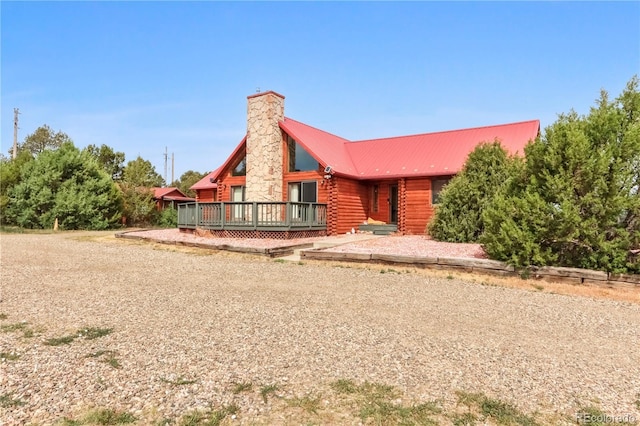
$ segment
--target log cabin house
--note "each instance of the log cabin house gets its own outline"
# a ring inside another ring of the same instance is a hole
[[[284,95],[269,91],[248,96],[247,133],[224,163],[192,187],[197,192],[196,203],[179,206],[179,227],[183,230],[205,229],[217,236],[231,236],[288,238],[319,235],[334,235],[349,232],[368,221],[388,223],[392,230],[402,234],[424,234],[438,202],[438,194],[450,179],[461,170],[469,153],[481,142],[498,140],[512,154],[523,154],[525,145],[539,135],[539,121],[535,120],[499,125],[369,140],[351,141],[284,116]]]

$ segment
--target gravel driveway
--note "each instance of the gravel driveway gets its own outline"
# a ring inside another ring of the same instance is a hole
[[[65,233],[52,235],[1,234],[0,353],[17,355],[0,363],[0,402],[0,424],[49,423],[84,412],[91,407],[109,407],[134,413],[141,424],[163,417],[174,419],[195,408],[236,404],[240,409],[232,422],[297,424],[296,411],[279,410],[275,397],[265,403],[258,392],[233,393],[235,383],[252,383],[255,389],[277,383],[276,396],[321,395],[324,413],[335,411],[332,423],[358,424],[360,418],[335,402],[328,384],[339,379],[382,383],[399,388],[403,401],[437,401],[445,409],[456,409],[456,390],[480,392],[512,403],[525,412],[572,416],[581,405],[596,405],[611,415],[640,417],[640,305],[497,287],[432,276],[424,271],[381,272],[379,267],[338,267],[329,265],[288,263],[224,252],[193,252],[90,235]],[[91,340],[80,337],[66,345],[48,346],[44,340],[70,335],[87,326],[114,330],[108,335]]]

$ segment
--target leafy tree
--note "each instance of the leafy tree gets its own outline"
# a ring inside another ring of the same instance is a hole
[[[481,214],[487,204],[510,175],[513,161],[518,161],[510,158],[498,140],[491,143],[486,142],[481,144],[470,153],[462,171],[451,180],[440,194],[440,202],[437,208],[436,213],[428,228],[429,234],[438,240],[453,242],[476,242],[484,230],[484,222]]]
[[[117,181],[121,179],[123,171],[123,166],[125,159],[125,153],[114,151],[112,148],[104,144],[99,147],[92,145],[87,146],[85,149],[90,155],[94,157],[107,173],[111,176],[114,181]]]
[[[525,163],[489,205],[483,215],[485,231],[481,238],[487,252],[493,258],[508,261],[518,266],[541,265],[557,265],[620,272],[629,271],[640,272],[640,265],[630,254],[640,248],[640,124],[640,94],[638,90],[638,80],[635,76],[616,100],[610,101],[606,92],[602,92],[597,103],[585,117],[572,112],[560,115],[557,121],[545,129],[544,135],[527,147]]]
[[[120,186],[123,193],[124,201],[124,212],[128,225],[144,225],[152,223],[156,220],[157,214],[153,197],[152,187],[162,187],[164,183],[163,178],[156,172],[154,167],[150,162],[139,157],[135,158],[137,159],[128,162],[123,171],[123,177]]]
[[[171,186],[177,187],[179,189],[186,195],[190,197],[196,197],[196,191],[190,189],[190,187],[206,176],[209,172],[201,173],[191,170],[189,170],[181,175],[177,181],[172,182]]]
[[[63,143],[71,141],[68,135],[60,131],[55,132],[46,124],[37,128],[35,132],[27,136],[22,144],[18,144],[18,151],[24,150],[28,151],[35,156],[47,150],[55,150],[62,146]]]
[[[133,186],[123,182],[120,185],[123,197],[123,210],[127,225],[148,225],[154,223],[158,215],[153,197],[153,192],[150,188]]]
[[[25,164],[21,170],[21,181],[9,191],[9,201],[6,213],[12,222],[26,228],[49,228],[53,226],[54,220],[58,217],[60,229],[104,229],[114,226],[121,218],[121,195],[117,187],[110,178],[87,152],[78,150],[71,142],[65,142],[56,150],[45,150],[32,161]]]
[[[160,187],[164,185],[164,180],[161,175],[157,173],[154,166],[147,160],[143,160],[139,155],[135,160],[129,161],[123,170],[123,180],[126,184],[138,187],[144,187],[149,188],[156,187]]]
[[[26,164],[33,160],[33,157],[30,152],[25,150],[26,151],[20,151],[15,159],[11,159],[3,156],[0,159],[0,224],[12,224],[6,216],[6,212],[9,202],[9,191],[21,181],[21,170]]]

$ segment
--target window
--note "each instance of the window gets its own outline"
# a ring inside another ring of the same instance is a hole
[[[289,136],[287,137],[288,157],[289,162],[288,167],[288,172],[309,171],[313,171],[319,169],[319,164],[305,149]]]
[[[303,182],[295,182],[289,183],[289,201],[292,202],[317,203],[317,181],[305,181]]]
[[[432,205],[437,205],[439,202],[439,195],[442,190],[451,179],[450,177],[448,178],[444,178],[432,179],[431,182],[432,201]]]
[[[372,189],[372,208],[373,212],[378,212],[378,208],[379,190],[379,185],[374,185]]]
[[[231,186],[231,202],[241,202],[245,200],[245,186]],[[234,205],[231,213],[232,215],[232,220],[244,220],[245,216],[244,212],[245,206],[241,204],[239,205]]]
[[[236,166],[232,171],[231,174],[233,176],[246,176],[246,155],[245,155]]]
[[[313,203],[317,202],[317,181],[304,181],[302,182],[293,182],[289,183],[289,202]],[[295,220],[308,220],[310,212],[308,208],[303,205],[291,205],[291,218]]]

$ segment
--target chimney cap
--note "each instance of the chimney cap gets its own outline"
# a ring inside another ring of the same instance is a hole
[[[247,99],[255,98],[261,96],[267,95],[268,94],[272,94],[279,97],[283,99],[286,97],[274,91],[270,91],[272,90],[268,91],[256,93],[252,95],[247,96]]]

